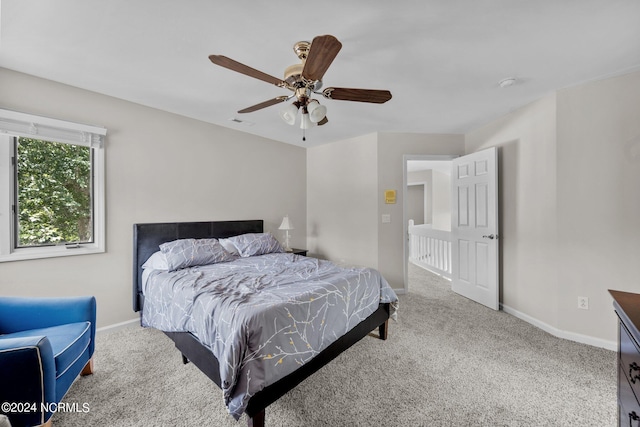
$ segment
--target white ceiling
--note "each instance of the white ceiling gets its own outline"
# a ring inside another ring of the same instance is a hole
[[[137,0],[1,0],[0,66],[283,142],[311,146],[379,131],[429,133],[464,133],[555,90],[592,80],[640,69],[640,0],[433,0],[357,1],[332,0],[310,3],[289,1]],[[299,62],[292,49],[294,42],[332,33],[344,46],[324,77],[324,86],[389,89],[394,98],[382,105],[320,99],[328,107],[329,124],[309,130],[304,144],[301,129],[284,124],[278,116],[278,105],[249,114],[236,114],[238,110],[290,92],[264,82],[215,66],[208,59],[209,54],[222,54],[280,79],[286,66]],[[511,76],[518,78],[516,84],[503,90],[497,82]],[[249,121],[251,125],[233,123],[231,117]]]

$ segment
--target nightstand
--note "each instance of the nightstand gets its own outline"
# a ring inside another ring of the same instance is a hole
[[[303,249],[291,248],[291,251],[288,253],[292,253],[297,255],[306,256],[308,251],[305,249]]]

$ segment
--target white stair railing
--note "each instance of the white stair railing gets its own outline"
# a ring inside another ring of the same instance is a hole
[[[431,225],[414,225],[414,220],[409,220],[408,228],[409,238],[409,261],[419,266],[449,279],[451,279],[451,233],[447,231],[431,229]]]

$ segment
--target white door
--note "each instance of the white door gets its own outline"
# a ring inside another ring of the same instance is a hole
[[[499,280],[498,267],[499,255],[498,232],[498,191],[497,168],[497,150],[495,147],[454,159],[452,163],[451,237],[452,241],[452,290],[457,293],[495,310],[499,310]]]

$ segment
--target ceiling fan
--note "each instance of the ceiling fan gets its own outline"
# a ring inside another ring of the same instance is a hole
[[[267,107],[294,99],[293,103],[282,109],[279,114],[285,122],[291,125],[295,124],[298,111],[302,112],[300,126],[304,130],[316,124],[322,125],[328,122],[326,115],[326,107],[320,104],[317,100],[312,98],[313,94],[321,95],[328,99],[374,103],[384,103],[393,97],[389,90],[381,90],[329,87],[319,92],[322,86],[322,78],[342,47],[341,42],[331,35],[316,36],[311,43],[307,41],[300,41],[292,48],[302,63],[292,65],[286,68],[284,74],[284,79],[280,79],[262,72],[222,55],[210,55],[209,59],[215,64],[246,75],[289,90],[293,92],[290,96],[280,96],[243,109],[237,113],[250,113]]]

